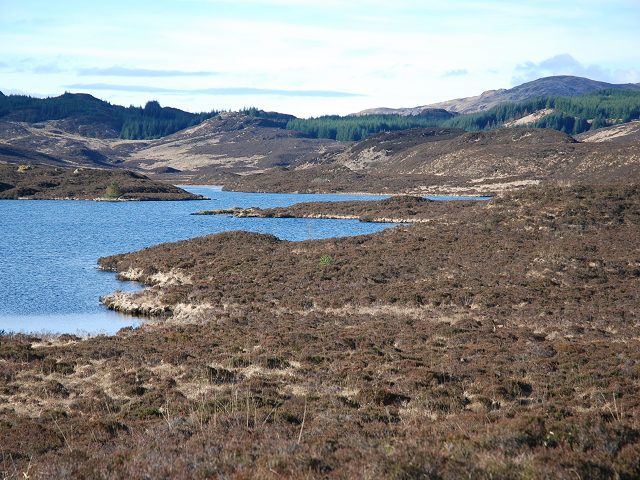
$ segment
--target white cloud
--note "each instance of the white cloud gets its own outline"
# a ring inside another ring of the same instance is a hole
[[[158,2],[151,10],[146,2],[114,1],[80,6],[80,0],[70,0],[62,5],[44,2],[36,9],[33,0],[12,3],[0,18],[0,57],[5,64],[2,81],[5,86],[40,92],[80,83],[106,84],[115,77],[142,78],[130,83],[144,83],[191,110],[246,107],[250,95],[211,95],[206,89],[249,88],[271,91],[301,90],[363,93],[366,97],[336,98],[323,102],[307,97],[292,100],[282,95],[254,95],[250,99],[255,105],[302,115],[345,113],[372,106],[413,106],[470,95],[544,75],[567,73],[620,81],[640,81],[636,65],[640,65],[640,53],[634,48],[614,48],[610,45],[640,45],[640,31],[633,21],[640,9],[632,0],[611,0],[605,4],[592,0],[483,1],[387,0],[182,0],[178,2]],[[99,91],[110,101],[132,101],[144,105],[150,92]],[[569,45],[575,58],[555,58],[558,45]],[[171,90],[190,91],[189,95],[167,93]],[[27,65],[17,61],[28,56],[32,61]]]

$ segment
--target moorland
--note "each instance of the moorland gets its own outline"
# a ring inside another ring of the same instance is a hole
[[[100,268],[147,285],[142,291],[107,295],[100,300],[111,309],[148,317],[143,327],[123,329],[113,336],[35,335],[7,333],[0,335],[0,468],[5,478],[478,478],[561,478],[632,479],[640,477],[640,257],[639,127],[634,118],[581,132],[572,131],[536,128],[527,124],[470,131],[451,125],[414,125],[395,132],[391,127],[348,143],[284,129],[280,115],[248,111],[218,115],[158,139],[91,138],[75,135],[73,144],[56,119],[11,123],[12,127],[41,131],[32,137],[53,150],[37,153],[54,156],[56,145],[68,145],[71,151],[88,141],[101,152],[129,152],[122,157],[106,155],[106,170],[121,165],[153,173],[154,179],[216,179],[231,189],[274,191],[367,191],[377,193],[490,193],[490,201],[436,202],[413,196],[396,196],[380,201],[297,205],[283,209],[237,212],[248,215],[349,217],[367,221],[390,219],[406,223],[373,235],[298,242],[284,241],[268,234],[225,232],[98,259]],[[270,155],[263,148],[279,138],[286,146]],[[30,134],[12,137],[25,155]],[[132,156],[152,148],[157,153],[132,160]],[[160,153],[171,143],[175,158]],[[306,144],[299,157],[288,149]],[[610,92],[577,101],[587,104]],[[476,114],[497,113],[489,106]]]
[[[268,235],[237,232],[218,234],[101,259],[101,267],[149,284],[141,293],[116,293],[102,300],[112,308],[155,316],[143,328],[122,330],[117,336],[81,339],[76,337],[38,338],[26,335],[3,336],[0,348],[3,385],[0,404],[5,473],[16,476],[25,470],[44,477],[244,477],[373,478],[559,478],[636,478],[640,472],[638,304],[640,270],[637,255],[640,198],[637,186],[585,187],[533,187],[487,202],[454,203],[432,202],[419,214],[427,221],[373,235],[320,241],[287,242]]]

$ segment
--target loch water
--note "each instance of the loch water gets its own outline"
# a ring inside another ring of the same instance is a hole
[[[123,327],[140,325],[140,319],[110,311],[99,302],[100,297],[118,290],[129,291],[140,289],[142,285],[117,280],[114,273],[99,271],[96,260],[102,256],[134,251],[153,245],[227,231],[240,230],[272,234],[283,240],[300,240],[359,235],[377,232],[394,224],[366,223],[354,220],[277,218],[236,218],[230,215],[190,215],[201,210],[256,207],[265,208],[284,206],[309,201],[375,200],[385,196],[320,194],[277,194],[226,192],[217,187],[205,186],[188,186],[186,190],[210,198],[203,201],[112,202],[44,200],[39,201],[9,200],[0,201],[0,332],[99,334],[113,334]],[[440,200],[463,200],[469,197],[428,197]]]
[[[365,223],[354,220],[236,218],[228,215],[202,216],[189,215],[195,211],[239,207],[270,207],[285,206],[304,201],[376,200],[383,197],[357,195],[271,194],[224,192],[217,187],[185,187],[189,191],[211,198],[205,201],[119,202],[72,201],[0,201],[0,332],[46,332],[83,334],[114,333],[122,327],[139,325],[139,319],[109,311],[99,303],[99,297],[120,290],[140,289],[139,283],[117,281],[115,274],[98,270],[96,260],[102,256],[138,250],[152,245],[232,230],[241,230],[273,234],[279,238],[289,240],[315,239],[372,233],[388,228],[390,224]]]

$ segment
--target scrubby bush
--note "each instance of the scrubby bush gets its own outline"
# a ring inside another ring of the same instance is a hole
[[[117,199],[122,196],[122,192],[119,183],[115,181],[112,181],[106,189],[105,196],[106,198],[113,199]]]

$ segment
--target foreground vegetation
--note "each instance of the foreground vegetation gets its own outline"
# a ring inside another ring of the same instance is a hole
[[[425,223],[360,237],[288,243],[267,235],[233,232],[154,247],[140,252],[101,259],[100,266],[155,285],[143,293],[114,295],[104,300],[115,308],[167,314],[137,330],[122,330],[117,336],[80,339],[68,335],[53,339],[16,335],[0,336],[0,469],[4,478],[170,478],[469,478],[638,478],[640,474],[640,354],[638,316],[640,273],[637,254],[640,219],[640,187],[535,187],[486,202],[452,203],[430,202],[415,208]]]

